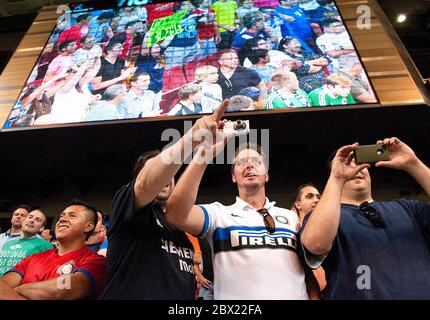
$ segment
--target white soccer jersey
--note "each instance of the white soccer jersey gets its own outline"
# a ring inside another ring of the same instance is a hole
[[[351,39],[346,31],[339,34],[329,33],[324,34],[317,38],[316,43],[321,51],[325,54],[331,51],[337,51],[342,49],[353,49],[353,45]],[[351,54],[342,55],[338,57],[329,57],[332,61],[333,68],[332,72],[337,72],[338,69],[342,69],[350,66],[358,61],[356,53],[349,53]]]
[[[263,218],[254,208],[240,198],[236,198],[236,203],[230,206],[225,206],[217,202],[200,206],[205,214],[205,227],[202,234],[207,237],[213,249],[214,285],[214,296],[216,300],[223,299],[229,300],[234,299],[260,300],[269,299],[309,299],[306,289],[304,271],[296,252],[298,227],[299,223],[297,214],[289,210],[275,207],[275,202],[271,202],[266,198],[265,207],[273,218],[276,226],[276,231],[272,234],[267,232]]]

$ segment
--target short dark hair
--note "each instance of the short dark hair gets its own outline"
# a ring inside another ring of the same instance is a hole
[[[260,154],[267,167],[267,164],[265,160],[266,156],[261,146],[257,144],[248,142],[249,143],[244,143],[238,146],[235,150],[234,158],[232,162],[231,169],[231,173],[233,176],[234,172],[235,162],[234,160],[241,151],[251,149],[249,150],[254,150]]]
[[[47,227],[46,226],[48,220],[48,216],[45,214],[46,213],[42,211],[40,207],[34,207],[29,213],[34,211],[38,211],[42,213],[44,217],[43,227]]]
[[[224,49],[219,52],[218,55],[218,59],[222,59],[220,58],[225,54],[232,53],[237,55],[238,56],[239,56],[238,51],[234,49],[228,48],[229,49]]]
[[[90,237],[94,230],[97,224],[98,220],[97,209],[93,206],[82,200],[78,199],[73,199],[69,202],[68,207],[71,206],[75,205],[84,206],[88,211],[92,213],[93,217],[92,221],[94,225],[92,229],[87,234],[85,240],[89,240],[87,239]]]
[[[114,13],[112,12],[104,12],[100,14],[97,18],[97,20],[108,19],[110,19],[114,17]]]
[[[316,184],[310,183],[306,183],[301,185],[294,191],[292,201],[290,207],[290,208],[294,207],[294,203],[297,201],[300,201],[303,192],[301,191],[306,187],[312,187],[316,189],[319,189],[314,185]]]
[[[149,74],[145,72],[140,72],[142,73],[133,73],[135,74],[131,77],[130,82],[136,82],[139,78],[141,76],[149,76]]]
[[[77,24],[78,23],[87,19],[90,15],[91,14],[81,14],[83,15],[79,15],[76,19]]]
[[[265,57],[267,56],[269,51],[266,49],[256,49],[249,53],[248,58],[252,64],[254,64],[258,63],[260,59]]]
[[[68,47],[71,43],[76,42],[75,40],[66,40],[62,42],[58,45],[58,49],[60,52],[64,52],[62,51]]]
[[[284,45],[288,45],[291,41],[295,40],[299,41],[296,37],[290,36],[286,36],[281,39],[278,46],[278,50],[284,52],[285,50]]]
[[[139,20],[131,20],[133,21],[129,21],[125,26],[124,30],[128,30],[126,29],[130,26],[134,26],[133,25],[139,22]]]
[[[113,40],[111,39],[107,44],[104,49],[103,52],[106,54],[113,49],[114,46],[118,44],[122,44],[124,43],[118,40]]]
[[[139,156],[134,165],[133,174],[133,178],[135,179],[148,160],[154,157],[155,157],[161,153],[159,150],[153,150],[144,153]]]
[[[29,212],[31,211],[31,207],[25,204],[22,204],[18,205],[18,206],[14,208],[13,212],[17,211],[16,210],[21,208],[27,210],[25,211]]]

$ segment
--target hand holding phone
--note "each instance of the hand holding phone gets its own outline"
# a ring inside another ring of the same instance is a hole
[[[389,151],[385,145],[379,144],[372,145],[366,145],[360,146],[354,150],[354,156],[356,164],[370,163],[371,164],[375,163],[379,161],[387,161],[390,159],[390,155]]]

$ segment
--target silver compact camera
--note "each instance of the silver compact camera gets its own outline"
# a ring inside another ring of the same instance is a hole
[[[225,123],[223,129],[223,133],[228,135],[230,134],[236,136],[249,134],[250,130],[250,127],[249,120],[238,120],[234,121],[229,121]]]

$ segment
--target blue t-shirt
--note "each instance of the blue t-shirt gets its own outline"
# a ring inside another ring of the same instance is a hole
[[[301,40],[305,41],[312,38],[313,32],[310,26],[310,22],[308,20],[306,16],[306,12],[298,6],[295,6],[290,9],[285,8],[281,7],[277,7],[275,11],[278,13],[291,16],[291,17],[295,18],[295,21],[291,22],[284,21],[284,23],[281,27],[282,36],[284,37],[289,36],[293,36],[301,38]],[[280,16],[281,20],[283,18]]]
[[[197,17],[188,19],[181,21],[181,25],[184,31],[182,33],[175,35],[173,39],[170,43],[169,46],[178,47],[187,47],[192,46],[196,44],[198,40],[198,32],[197,28],[198,20],[202,17],[200,16]]]
[[[429,272],[430,260],[430,249],[428,239],[430,232],[430,203],[402,199],[389,202],[371,202],[371,206],[379,211],[385,222],[385,228],[378,228],[372,225],[363,212],[357,206],[342,204],[341,210],[340,225],[331,250],[322,265],[326,273],[327,285],[323,293],[324,299],[430,299],[430,276]],[[364,279],[364,269],[370,270],[370,282],[366,283]],[[370,289],[359,289],[358,284],[365,285],[370,283]]]
[[[248,31],[247,29],[243,29],[242,32],[238,32],[235,36],[232,43],[231,47],[237,50],[241,50],[244,46],[245,42],[251,39],[256,38],[266,39],[270,37],[269,36],[265,31],[260,31],[256,34],[253,33]]]
[[[165,68],[159,66],[154,58],[149,55],[144,56],[140,56],[137,58],[135,66],[138,68],[137,73],[148,73],[150,77],[150,84],[148,89],[156,93],[160,92],[163,88],[163,76]]]

